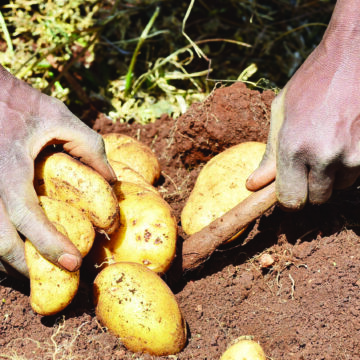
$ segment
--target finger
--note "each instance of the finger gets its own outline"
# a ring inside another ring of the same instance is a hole
[[[24,280],[23,279],[29,278],[29,277],[28,273],[27,275],[21,273],[15,269],[10,265],[7,262],[3,261],[0,258],[0,272],[3,273],[4,273],[14,278],[20,279]]]
[[[276,191],[279,204],[284,208],[288,210],[299,210],[304,206],[307,200],[308,190],[308,182],[307,178],[308,172],[306,164],[304,160],[301,156],[289,156],[289,152],[280,151],[277,158],[278,164],[276,182]]]
[[[328,168],[324,168],[320,165],[321,166],[312,166],[309,172],[308,181],[309,202],[313,204],[321,204],[326,202],[330,198],[332,193],[335,175],[334,176],[334,171]]]
[[[29,276],[24,254],[24,242],[20,237],[18,233],[11,222],[7,214],[3,203],[0,198],[0,271],[8,273],[11,273],[11,271],[8,265],[9,265],[23,275],[27,277]]]
[[[64,104],[56,99],[47,97],[47,101],[43,104],[42,126],[38,127],[38,131],[30,142],[32,145],[30,152],[33,159],[38,155],[43,146],[56,140],[64,143],[64,149],[72,155],[80,158],[80,160],[90,166],[104,177],[108,182],[116,182],[116,176],[106,157],[104,142],[100,134],[90,128],[68,110]]]
[[[359,167],[357,167],[353,169],[345,168],[336,172],[335,177],[334,186],[333,184],[334,189],[344,189],[349,187],[353,185],[359,177],[360,175],[360,171]]]
[[[258,168],[251,174],[246,183],[246,187],[251,191],[255,191],[265,186],[275,179],[276,173],[276,156],[278,140],[278,135],[283,123],[285,116],[285,105],[284,107],[285,100],[286,88],[284,88],[280,94],[273,100],[271,108],[271,120],[269,136],[264,156]]]
[[[246,182],[246,186],[248,190],[252,191],[256,191],[265,186],[275,179],[276,173],[276,162],[272,160],[272,156],[267,158],[265,155],[259,166],[249,177]]]
[[[5,187],[3,179],[4,174],[2,174],[0,188],[2,199],[8,215],[11,222],[24,236],[30,240],[40,253],[50,261],[70,271],[75,271],[80,267],[82,259],[80,253],[67,237],[57,231],[55,227],[48,219],[38,203],[38,199],[32,184],[32,176],[33,172],[31,159],[28,159],[27,164],[24,160],[8,170],[12,177],[4,175],[9,180]]]
[[[116,176],[114,171],[108,161],[106,155],[104,142],[101,135],[89,128],[85,124],[81,123],[75,125],[68,134],[68,140],[64,145],[64,149],[72,155],[80,158],[81,161],[89,165],[105,178],[108,182],[113,183],[116,181]],[[64,129],[62,130],[65,132],[68,130]]]

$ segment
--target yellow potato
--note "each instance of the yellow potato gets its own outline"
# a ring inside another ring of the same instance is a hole
[[[29,240],[25,240],[25,255],[30,277],[30,303],[33,310],[37,313],[44,316],[56,314],[62,310],[70,304],[77,292],[80,278],[79,271],[72,272],[59,268],[43,257],[35,248]],[[55,224],[58,230],[66,235],[60,226]]]
[[[266,360],[266,356],[263,350],[260,345],[256,342],[248,339],[241,338],[237,341],[226,350],[221,357],[220,360]]]
[[[265,144],[258,142],[246,142],[233,146],[217,155],[206,164],[201,171],[197,179],[194,187],[185,205],[181,214],[181,221],[183,230],[189,235],[197,232],[228,211],[249,196],[252,193],[246,189],[246,180],[249,176],[258,166],[263,156],[265,149]],[[244,228],[237,236],[244,230]]]
[[[92,252],[93,262],[104,267],[111,263],[122,261],[128,261],[140,263],[145,265],[150,269],[158,273],[163,273],[168,270],[175,255],[176,250],[177,230],[177,225],[176,220],[172,213],[172,209],[160,195],[141,186],[136,184],[125,182],[119,182],[114,185],[114,191],[118,198],[120,210],[120,226],[117,231],[110,235],[110,239],[105,239],[96,243]]]
[[[88,217],[76,208],[62,201],[52,199],[46,196],[39,196],[39,204],[43,209],[47,217],[52,223],[61,225],[66,230],[66,234],[80,252],[83,258],[87,255],[93,244],[95,236],[95,231]]]
[[[119,224],[119,211],[116,197],[111,187],[102,176],[94,170],[64,153],[56,153],[40,158],[36,161],[34,185],[38,195],[46,195],[52,198],[66,202],[83,211],[89,218],[95,227],[104,231],[109,234],[115,231]]]
[[[186,325],[175,297],[167,285],[158,275],[141,264],[126,262],[119,262],[104,269],[98,274],[94,282],[94,300],[96,308],[96,315],[102,324],[121,339],[122,343],[130,350],[134,352],[144,352],[159,356],[176,354],[182,350],[186,341]]]
[[[109,162],[113,169],[116,175],[118,181],[124,181],[136,184],[138,184],[153,192],[157,192],[157,189],[144,179],[145,178],[127,165],[121,162],[109,159]]]
[[[152,150],[146,145],[133,138],[122,134],[114,133],[104,134],[103,137],[105,145],[105,149],[108,159],[121,162],[127,165],[138,173],[142,175],[150,184],[154,184],[160,177],[160,165],[158,160]]]
[[[29,270],[31,294],[30,295],[30,303],[34,311],[42,315],[54,315],[70,304],[77,292],[79,284],[79,271],[71,272],[58,267],[43,257],[35,248],[29,240],[25,240],[25,258]],[[64,202],[52,199],[45,196],[39,196],[39,202],[49,220],[54,224],[58,231],[67,236],[78,249],[83,257],[89,252],[94,240],[95,234],[92,224],[89,219],[79,210]]]

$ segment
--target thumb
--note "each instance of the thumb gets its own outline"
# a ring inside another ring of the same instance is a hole
[[[276,156],[278,140],[278,135],[283,123],[285,116],[285,99],[286,89],[285,87],[273,101],[271,107],[271,119],[270,130],[265,152],[262,160],[258,168],[247,178],[246,187],[251,191],[255,191],[265,186],[275,179],[276,173]]]

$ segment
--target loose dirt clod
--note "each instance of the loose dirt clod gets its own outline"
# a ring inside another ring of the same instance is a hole
[[[260,268],[267,268],[273,265],[275,261],[273,257],[269,254],[265,253],[261,255],[259,259]]]

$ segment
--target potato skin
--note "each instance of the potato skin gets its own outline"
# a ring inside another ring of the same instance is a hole
[[[25,259],[29,270],[30,286],[30,305],[35,312],[41,315],[47,316],[56,314],[68,306],[76,295],[78,289],[80,278],[80,271],[72,272],[60,268],[49,261],[42,256],[27,238],[24,245],[25,253]],[[64,227],[60,224],[54,224],[58,231],[68,236]]]
[[[127,165],[138,173],[142,175],[147,182],[154,184],[159,179],[161,171],[159,162],[152,150],[146,145],[129,136],[117,133],[110,133],[102,135],[105,145],[105,149],[108,159],[121,162]]]
[[[96,315],[101,323],[121,339],[122,343],[130,350],[134,352],[144,352],[159,356],[175,354],[182,350],[186,342],[186,325],[175,297],[164,281],[152,271],[140,264],[128,262],[121,262],[111,265],[100,272],[94,282],[94,301],[96,308]]]
[[[175,256],[177,235],[177,225],[176,220],[172,213],[172,209],[160,195],[141,186],[136,184],[125,182],[117,182],[114,186],[114,191],[118,198],[120,210],[120,226],[117,231],[110,235],[110,239],[107,239],[97,242],[92,252],[93,256],[93,261],[104,267],[113,262],[127,261],[140,263],[146,265],[150,269],[158,273],[163,273],[168,270]]]
[[[199,231],[210,223],[230,210],[252,193],[247,189],[245,184],[248,177],[258,166],[264,153],[266,145],[259,142],[246,142],[231,147],[211,159],[202,169],[197,179],[194,187],[181,213],[181,222],[183,230],[190,235]],[[244,230],[244,228],[237,236]]]
[[[252,340],[246,339],[241,339],[236,342],[227,349],[223,354],[219,360],[266,360],[266,356],[263,350],[260,345],[256,342]]]
[[[150,190],[157,193],[158,191],[156,188],[147,181],[145,179],[142,175],[137,172],[127,165],[119,161],[109,159],[109,162],[115,173],[118,181],[121,182],[128,182],[132,183],[137,184],[144,187],[148,190]]]
[[[42,315],[53,315],[62,310],[70,304],[77,292],[79,284],[80,271],[72,272],[60,268],[43,257],[36,249],[29,240],[25,240],[25,257],[29,272],[31,293],[30,294],[30,303],[34,311]],[[62,234],[66,235],[78,249],[83,257],[89,252],[94,240],[95,232],[89,219],[79,210],[64,202],[52,199],[45,196],[39,196],[39,203],[48,218]]]
[[[52,223],[61,225],[66,230],[66,234],[80,252],[82,257],[86,256],[92,247],[95,237],[95,231],[88,217],[78,209],[62,201],[57,200],[44,196],[39,196],[39,205],[42,207],[47,217]]]
[[[102,176],[92,169],[68,155],[64,153],[54,153],[37,159],[35,166],[35,176],[34,185],[38,195],[46,195],[52,198],[66,202],[79,209],[85,212],[95,227],[104,231],[109,234],[115,231],[119,224],[119,211],[116,197],[111,187]]]
[[[31,292],[30,293],[30,303],[33,310],[38,314],[46,316],[53,315],[59,312],[65,308],[70,304],[77,292],[79,284],[80,275],[80,271],[72,272],[59,268],[43,257],[35,248],[29,240],[25,240],[25,257],[29,271]],[[56,226],[58,230],[62,232],[60,227]]]

